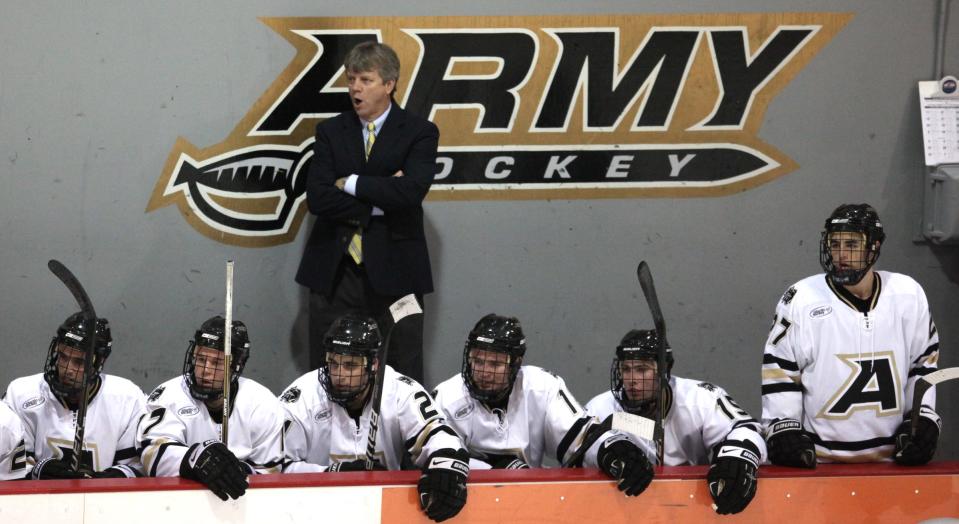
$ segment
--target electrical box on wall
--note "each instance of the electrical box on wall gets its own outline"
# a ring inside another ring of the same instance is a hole
[[[926,180],[924,194],[923,236],[933,243],[944,245],[959,245],[959,164],[947,164],[937,166],[926,173]]]

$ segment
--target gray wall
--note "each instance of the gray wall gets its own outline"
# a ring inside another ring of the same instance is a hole
[[[172,206],[146,214],[145,205],[177,135],[203,146],[221,141],[292,58],[295,50],[258,20],[258,16],[444,15],[625,12],[669,13],[839,11],[855,13],[854,18],[770,104],[759,136],[799,163],[799,170],[750,191],[718,198],[426,203],[426,213],[438,292],[427,298],[427,383],[431,385],[459,371],[463,336],[479,316],[491,310],[521,317],[529,337],[528,362],[543,365],[563,376],[582,402],[608,387],[608,364],[617,340],[629,327],[650,323],[635,275],[636,262],[645,258],[653,266],[677,361],[675,373],[720,383],[757,416],[759,409],[759,368],[763,344],[776,302],[787,285],[818,270],[818,235],[824,219],[838,202],[868,201],[879,209],[888,234],[879,266],[913,275],[925,288],[941,331],[943,367],[959,364],[954,345],[959,336],[959,250],[913,243],[921,213],[922,157],[916,82],[932,77],[936,4],[933,0],[785,1],[575,1],[487,2],[459,8],[448,2],[323,2],[15,2],[4,0],[0,25],[0,272],[0,350],[5,358],[0,383],[40,370],[51,334],[75,307],[68,293],[46,269],[46,260],[57,257],[74,270],[90,292],[100,314],[111,319],[116,349],[107,371],[131,378],[146,390],[180,371],[185,344],[198,322],[222,309],[224,259],[236,259],[236,316],[249,324],[255,349],[246,373],[278,392],[305,370],[305,293],[293,281],[308,223],[292,243],[272,248],[241,248],[218,244],[196,233]],[[956,459],[957,391],[948,384],[939,395],[948,443],[938,457]],[[952,6],[946,72],[959,73],[959,7]]]

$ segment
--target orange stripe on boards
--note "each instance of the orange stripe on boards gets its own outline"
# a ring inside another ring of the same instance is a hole
[[[509,484],[470,484],[467,505],[451,523],[560,523],[583,524],[591,523],[720,522],[781,522],[785,519],[800,522],[915,522],[925,519],[959,515],[959,476],[951,475],[911,476],[760,478],[757,495],[745,511],[735,516],[719,515],[713,511],[705,480],[656,480],[638,497],[625,497],[609,482]],[[383,490],[382,523],[431,523],[419,508],[415,487],[388,487]]]

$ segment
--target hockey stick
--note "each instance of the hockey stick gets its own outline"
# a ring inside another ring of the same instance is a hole
[[[399,299],[388,308],[389,315],[385,315],[385,337],[377,353],[377,367],[371,402],[371,409],[366,456],[366,470],[372,470],[375,462],[375,450],[385,373],[386,361],[391,334],[396,325],[403,319],[414,314],[422,314],[422,310],[414,294],[409,294]]]
[[[85,420],[88,404],[88,389],[95,348],[97,315],[88,295],[73,273],[60,262],[52,258],[48,263],[48,267],[68,289],[78,304],[85,321],[90,328],[89,341],[85,349],[83,374],[81,384],[81,393],[77,410],[71,467],[75,473],[80,471],[80,461],[85,435]]]
[[[592,428],[584,441],[570,457],[561,466],[565,468],[574,467],[578,463],[588,450],[603,434],[612,429],[627,432],[647,440],[652,440],[654,432],[654,422],[649,419],[636,415],[624,412],[615,412],[606,417],[600,424]]]
[[[224,445],[228,446],[229,436],[229,422],[231,395],[232,342],[233,293],[233,283],[234,263],[231,259],[226,262],[226,284],[225,307],[224,346],[223,402],[223,409],[220,440]]]
[[[923,397],[928,389],[942,382],[959,378],[959,367],[952,367],[936,371],[919,378],[916,382],[914,389],[914,395],[910,421],[910,437],[915,438],[916,434]]]
[[[640,261],[637,270],[637,275],[650,311],[659,340],[659,345],[657,367],[657,372],[659,383],[659,393],[655,423],[654,438],[657,448],[657,457],[660,465],[663,465],[664,446],[665,391],[667,384],[666,355],[666,328],[664,319],[657,296],[651,272],[648,265],[645,261]]]

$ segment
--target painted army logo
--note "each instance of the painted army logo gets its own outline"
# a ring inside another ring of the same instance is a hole
[[[267,246],[292,241],[306,213],[305,191],[316,122],[351,109],[341,61],[358,42],[378,39],[395,47],[403,66],[395,97],[399,104],[434,121],[442,131],[435,180],[428,199],[441,200],[719,196],[752,188],[796,169],[795,162],[757,137],[768,104],[852,17],[833,13],[793,13],[725,14],[453,17],[264,18],[264,22],[297,48],[294,59],[222,142],[202,149],[179,137],[170,153],[147,207],[147,212],[175,203],[192,227],[216,241],[238,245]]]

